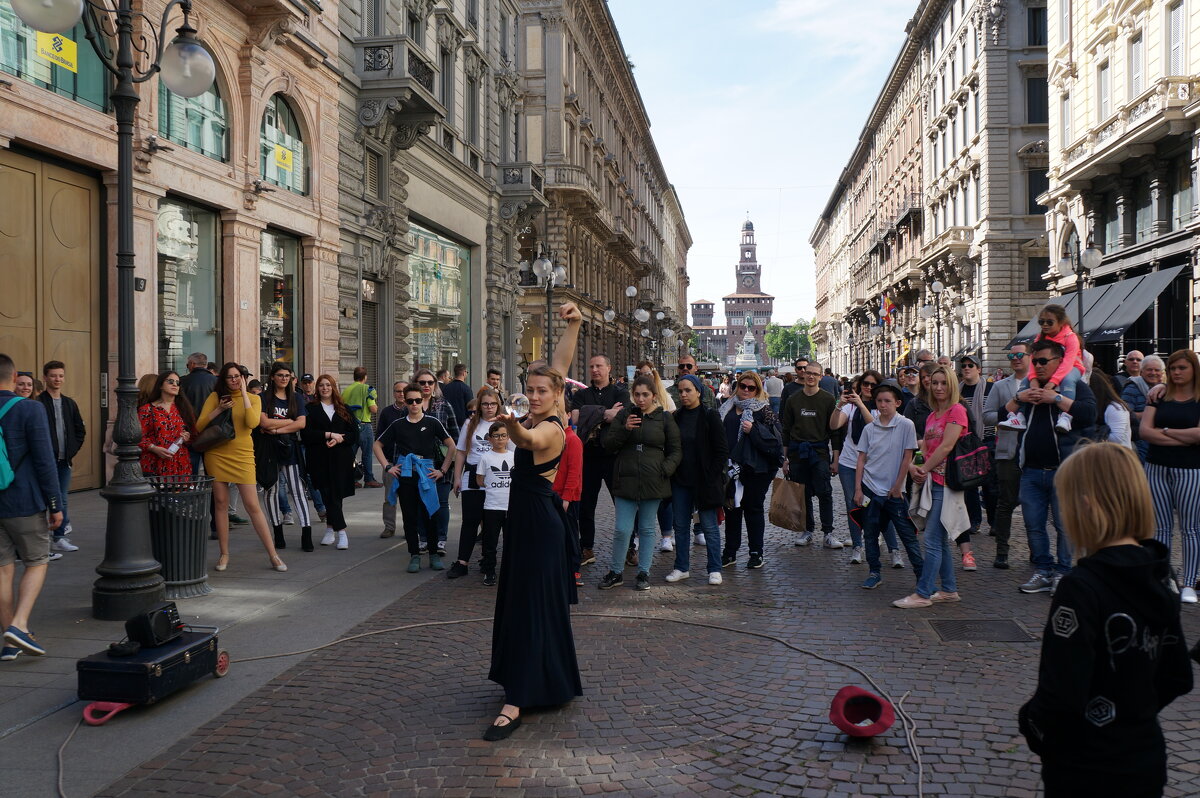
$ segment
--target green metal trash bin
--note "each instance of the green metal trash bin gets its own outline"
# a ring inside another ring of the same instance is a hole
[[[213,592],[207,581],[207,546],[210,528],[210,506],[213,478],[209,476],[164,476],[147,476],[156,491],[149,503],[151,538],[154,556],[162,566],[161,574],[164,580],[166,598],[172,600],[200,597]]]

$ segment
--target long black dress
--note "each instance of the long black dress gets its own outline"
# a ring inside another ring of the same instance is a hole
[[[518,448],[515,453],[494,623],[490,679],[505,687],[506,703],[522,708],[563,704],[583,694],[570,621],[570,605],[578,600],[570,563],[575,540],[567,532],[566,520],[550,482],[541,475],[556,468],[562,453],[544,464],[534,464],[532,451]],[[561,420],[553,416],[542,421],[561,425]]]

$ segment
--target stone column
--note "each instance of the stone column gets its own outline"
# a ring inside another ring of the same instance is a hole
[[[1134,244],[1136,240],[1135,221],[1135,210],[1134,181],[1127,179],[1122,179],[1118,185],[1117,207],[1118,219],[1118,247],[1123,250]]]
[[[266,224],[243,210],[226,210],[221,213],[222,231],[221,263],[223,292],[222,299],[223,358],[245,364],[251,367],[258,363],[260,324],[258,304],[261,236]],[[308,370],[308,364],[296,364],[295,368]],[[332,311],[336,315],[335,306]]]
[[[1150,187],[1153,218],[1151,230],[1151,236],[1156,237],[1171,231],[1171,196],[1169,178],[1171,163],[1164,160],[1155,160],[1151,178]]]

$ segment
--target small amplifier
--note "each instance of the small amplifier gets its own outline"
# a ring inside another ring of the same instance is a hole
[[[181,636],[184,626],[174,602],[164,602],[143,613],[128,619],[125,624],[126,633],[129,639],[138,643],[144,648],[151,648],[163,645]]]

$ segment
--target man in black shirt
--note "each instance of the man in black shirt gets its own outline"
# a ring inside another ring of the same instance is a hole
[[[408,384],[406,381],[396,381],[393,386],[393,404],[386,406],[380,411],[376,426],[381,432],[389,427],[393,422],[407,416],[407,409],[404,402],[404,391]],[[394,479],[388,471],[383,469],[384,497],[382,508],[383,529],[379,538],[389,538],[395,535],[396,509],[395,505],[388,502],[387,497],[391,491],[391,484]]]
[[[1031,553],[1036,571],[1030,579],[1018,588],[1024,593],[1053,592],[1061,576],[1072,568],[1072,555],[1069,543],[1062,529],[1054,480],[1059,465],[1072,453],[1077,442],[1095,423],[1097,412],[1095,397],[1085,381],[1080,379],[1076,388],[1076,398],[1072,400],[1050,389],[1032,388],[1021,391],[1006,405],[1007,410],[1016,413],[1022,404],[1031,405],[1027,427],[1020,448],[1021,469],[1020,500]],[[1065,355],[1063,346],[1051,340],[1043,340],[1034,344],[1031,351],[1034,376],[1042,385],[1047,384]],[[1046,524],[1051,513],[1057,535],[1056,548],[1057,558],[1052,558]],[[1065,433],[1057,432],[1056,424],[1059,413],[1070,412],[1073,421],[1071,430]]]
[[[188,356],[187,362],[188,374],[182,377],[180,381],[180,391],[191,404],[193,413],[199,413],[205,401],[215,388],[217,381],[216,376],[207,370],[208,360],[206,354],[197,352]],[[189,449],[189,456],[193,474],[199,474],[199,465],[202,460],[202,454]]]
[[[601,442],[609,424],[619,411],[630,402],[628,391],[611,381],[611,362],[606,355],[594,355],[589,362],[589,387],[576,390],[571,396],[570,407],[578,429],[579,437],[584,441],[582,493],[580,507],[580,543],[582,551],[581,565],[594,564],[595,512],[602,483],[607,484],[611,495],[614,457],[605,450]]]
[[[474,398],[474,394],[467,381],[468,371],[467,366],[463,364],[457,364],[454,368],[454,376],[452,380],[442,387],[443,398],[449,403],[452,408],[459,426],[465,425],[467,418],[467,406]]]

